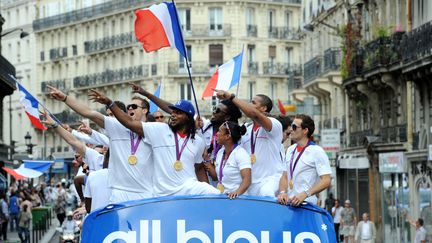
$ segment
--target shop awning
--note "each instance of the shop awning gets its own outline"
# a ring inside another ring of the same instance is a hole
[[[339,168],[344,169],[365,169],[369,168],[369,161],[366,155],[360,154],[354,154],[346,153],[338,156],[338,160]]]

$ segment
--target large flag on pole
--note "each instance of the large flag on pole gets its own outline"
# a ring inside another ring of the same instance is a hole
[[[24,107],[26,113],[34,127],[41,130],[45,130],[47,129],[42,123],[39,118],[39,103],[36,98],[35,98],[21,85],[17,82],[17,87],[21,95],[20,102]]]
[[[241,74],[242,59],[243,55],[243,50],[241,53],[219,67],[210,79],[202,95],[202,98],[210,97],[215,95],[213,89],[223,90],[227,90],[239,83]]]
[[[145,50],[147,52],[158,50],[164,47],[175,47],[183,57],[186,57],[186,53],[179,23],[177,16],[176,8],[174,3],[163,2],[163,3],[153,5],[148,8],[138,10],[135,12],[136,16],[135,25],[135,34],[137,39],[142,42]]]
[[[158,108],[158,107],[154,102],[150,101],[150,108],[149,112],[152,113],[156,112]],[[161,87],[161,83],[160,83],[157,88],[154,94],[154,96],[159,97],[160,97]]]

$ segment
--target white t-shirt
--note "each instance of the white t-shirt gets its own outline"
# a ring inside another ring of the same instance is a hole
[[[237,146],[231,153],[227,161],[224,161],[225,165],[222,170],[223,170],[222,184],[224,185],[225,191],[223,192],[228,193],[237,190],[241,183],[242,179],[240,172],[243,169],[250,168],[252,167],[251,163],[250,156],[243,147]],[[218,181],[220,177],[220,166],[222,157],[225,150],[223,146],[219,151],[216,158],[215,164],[215,168],[217,175]]]
[[[96,171],[102,169],[103,167],[104,155],[91,148],[87,147],[86,147],[84,159],[85,162],[89,167],[90,172]]]
[[[92,130],[92,132],[90,136],[97,144],[102,145],[106,147],[109,147],[109,139],[106,135],[95,130]]]
[[[254,142],[256,136],[255,149],[256,163],[252,165],[252,183],[259,183],[263,179],[269,176],[280,175],[283,171],[283,169],[280,152],[282,137],[283,137],[282,130],[282,125],[277,119],[269,117],[272,123],[272,127],[271,131],[267,132],[264,128],[260,127],[257,132],[253,132]],[[248,154],[251,154],[251,135],[253,127],[252,125],[248,126],[246,134],[242,136],[241,142],[241,146],[246,150]]]
[[[177,172],[174,168],[174,164],[176,160],[176,150],[174,133],[168,125],[164,123],[152,122],[154,123],[143,123],[143,128],[145,140],[152,146],[154,162],[154,192],[155,196],[162,196],[171,195],[180,190],[182,186],[187,180],[192,179],[196,180],[195,168],[194,165],[202,162],[202,157],[205,147],[205,143],[199,136],[195,136],[195,139],[189,139],[181,155],[180,161],[182,161],[183,169]],[[182,145],[186,138],[182,138],[177,134],[179,150],[181,149]]]
[[[361,231],[361,239],[365,240],[369,240],[372,239],[372,230],[370,226],[369,222],[364,222],[363,220],[363,225]]]
[[[297,194],[309,189],[314,185],[320,180],[320,176],[324,175],[331,174],[331,169],[328,157],[324,150],[319,146],[314,144],[310,144],[304,151],[302,155],[298,161],[293,174],[293,178],[294,186],[292,190],[288,187],[288,196],[291,197],[295,196]],[[298,157],[299,153],[296,148],[298,144],[294,144],[289,147],[287,151],[286,156],[288,183],[291,179],[290,172],[290,165],[292,154],[294,150],[293,166]],[[314,194],[313,196],[306,198],[305,202],[306,201],[313,204],[317,204],[317,198]]]
[[[343,209],[343,207],[339,206],[338,208],[332,207],[332,213],[334,213],[334,223],[340,223],[341,219],[341,213]]]
[[[91,207],[91,212],[97,209],[104,207],[108,205],[111,194],[111,189],[108,185],[108,179],[109,173],[108,169],[102,169],[97,171],[93,172],[88,176],[84,193],[84,198],[92,198]]]
[[[105,116],[104,122],[106,134],[110,138],[109,179],[108,181],[111,188],[113,188],[124,191],[129,191],[144,194],[148,194],[148,198],[153,196],[153,168],[152,151],[150,145],[141,140],[135,154],[139,161],[134,165],[130,165],[128,162],[128,158],[131,153],[131,141],[130,130],[125,127],[115,118]],[[137,142],[137,134],[134,134],[135,137],[134,141]]]

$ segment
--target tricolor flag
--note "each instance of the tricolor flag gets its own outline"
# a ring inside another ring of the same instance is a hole
[[[145,50],[147,52],[158,50],[164,47],[173,47],[177,48],[181,55],[186,58],[186,53],[177,14],[176,8],[174,3],[163,2],[163,3],[153,5],[148,8],[135,11],[136,16],[135,25],[135,34],[137,39],[142,42]]]
[[[34,127],[41,130],[45,130],[47,129],[41,122],[39,118],[39,103],[36,98],[35,98],[21,85],[17,82],[17,87],[21,95],[20,102],[24,107],[25,111]]]
[[[39,161],[27,160],[23,160],[24,163],[17,169],[14,169],[3,167],[4,170],[11,175],[17,180],[23,179],[26,178],[36,178],[40,176],[50,168],[53,163],[53,161]]]
[[[152,113],[156,112],[158,108],[158,107],[154,102],[150,101],[150,107],[149,112]],[[156,90],[154,94],[154,96],[159,97],[160,97],[161,85],[160,83]]]
[[[223,90],[227,90],[239,83],[240,79],[242,62],[243,50],[241,53],[219,67],[210,79],[202,95],[202,99],[203,98],[214,96],[215,93],[213,89]]]
[[[278,99],[278,105],[279,111],[280,111],[282,115],[286,115],[286,112],[284,107],[280,99]]]

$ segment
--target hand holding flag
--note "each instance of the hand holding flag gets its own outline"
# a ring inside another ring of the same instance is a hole
[[[17,82],[16,83],[17,87],[21,95],[20,102],[24,107],[26,113],[34,127],[41,130],[45,130],[47,129],[42,123],[39,117],[39,104],[38,100],[31,95],[22,85]]]

